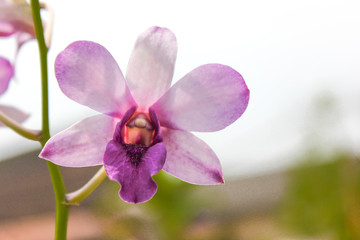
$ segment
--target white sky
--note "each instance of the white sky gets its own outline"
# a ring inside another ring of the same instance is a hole
[[[53,65],[56,55],[72,42],[78,40],[90,40],[100,43],[108,49],[117,61],[121,69],[125,73],[128,59],[137,36],[148,27],[155,25],[170,28],[177,37],[179,47],[174,80],[178,79],[199,65],[210,63],[221,63],[231,66],[242,74],[251,92],[249,106],[244,115],[234,124],[222,131],[214,133],[199,134],[215,151],[223,164],[225,175],[245,175],[278,169],[292,163],[304,148],[305,137],[314,112],[314,100],[320,95],[331,95],[337,100],[335,120],[330,123],[323,123],[320,119],[313,129],[319,129],[324,148],[328,149],[337,146],[359,153],[360,141],[360,78],[360,1],[312,0],[294,1],[282,0],[268,1],[264,0],[230,1],[158,1],[121,1],[109,0],[97,1],[93,0],[81,1],[61,0],[63,1],[45,1],[55,9],[55,22],[52,47],[49,54],[50,108],[51,129],[53,134],[90,115],[94,112],[66,98],[60,91],[53,73]],[[37,44],[33,41],[26,44],[21,50],[17,63],[16,80],[12,82],[7,93],[0,97],[0,104],[12,105],[25,110],[32,116],[24,125],[30,128],[40,128],[41,121],[40,102],[40,86]],[[0,128],[0,160],[38,147],[38,143],[33,143],[18,136],[9,130]],[[14,39],[0,40],[0,55],[11,58],[14,52]]]

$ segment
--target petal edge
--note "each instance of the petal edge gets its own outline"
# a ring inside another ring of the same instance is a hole
[[[163,168],[163,170],[176,177],[182,180],[193,184],[204,185],[211,185],[224,183],[221,166],[219,160],[216,155],[206,143],[189,132],[178,130],[167,129],[163,128],[163,139],[167,152],[167,158]]]
[[[0,57],[0,95],[4,93],[7,89],[10,81],[14,74],[14,69],[11,63],[6,59],[2,57]]]
[[[81,104],[108,115],[119,118],[132,106],[136,105],[125,82],[123,75],[117,63],[110,53],[102,45],[88,41],[78,41],[71,44],[57,56],[55,63],[55,74],[61,89],[65,95]]]
[[[76,123],[67,129],[53,136],[46,144],[40,153],[39,157],[47,160],[61,166],[70,167],[81,167],[94,166],[103,164],[103,157],[107,143],[111,140],[115,129],[116,120],[106,115],[97,115],[85,119]]]
[[[156,111],[161,125],[168,128],[202,132],[217,131],[222,129],[231,124],[241,116],[247,107],[249,99],[249,91],[241,75],[236,71],[230,67],[219,64],[206,64],[195,69],[186,75],[167,91],[152,107]]]

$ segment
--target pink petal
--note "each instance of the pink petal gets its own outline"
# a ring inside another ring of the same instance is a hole
[[[17,47],[18,45],[17,49],[19,52],[19,50],[25,42],[26,42],[34,38],[35,37],[30,34],[26,32],[21,32],[16,35],[17,41]]]
[[[55,73],[60,87],[65,95],[81,104],[85,105],[93,109],[115,117],[121,117],[131,106],[136,105],[130,93],[120,69],[113,57],[104,47],[96,43],[87,41],[79,41],[71,44],[62,52],[57,56],[55,64]]]
[[[189,132],[179,130],[163,129],[163,141],[166,147],[167,155],[166,161],[164,165],[163,170],[184,181],[195,184],[208,185],[224,183],[221,167],[220,163],[216,155],[207,144]]]
[[[10,80],[14,74],[14,70],[12,65],[7,59],[0,57],[0,95],[4,93],[7,90],[8,86]]]
[[[162,126],[174,129],[181,129],[191,131],[216,131],[224,128],[239,118],[243,113],[248,105],[249,95],[249,91],[241,75],[233,69],[227,66],[218,64],[209,64],[198,67],[186,75],[180,80],[162,97],[152,106],[155,111]]]
[[[1,22],[0,20],[0,37],[6,37],[10,36],[16,32],[16,30],[13,25],[5,22]]]
[[[166,28],[152,27],[139,36],[136,43],[131,57],[129,61],[126,77],[127,82],[133,96],[141,109],[146,109],[154,103],[157,99],[163,95],[170,86],[172,80],[177,51],[177,42],[173,33]]]
[[[25,113],[20,110],[13,107],[6,106],[0,105],[0,111],[7,115],[8,116],[12,119],[19,123],[21,123],[25,121],[29,116],[29,115]],[[0,126],[5,126],[1,123],[0,121]]]
[[[18,0],[16,1],[0,1],[0,36],[8,36],[16,32],[26,32],[35,37],[35,32],[33,23],[31,7],[25,0]],[[12,30],[9,29],[12,28]]]
[[[72,167],[82,167],[99,165],[103,164],[103,158],[107,143],[112,139],[116,124],[120,120],[104,115],[99,115],[87,118],[75,124],[69,128],[55,135],[47,142],[39,156],[56,164],[61,166]]]

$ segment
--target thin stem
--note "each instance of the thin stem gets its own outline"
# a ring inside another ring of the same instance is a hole
[[[59,167],[51,162],[47,161],[47,163],[54,190],[56,202],[56,210],[55,233],[55,240],[66,240],[67,232],[67,225],[70,208],[70,205],[64,204],[66,200],[65,198],[65,194],[66,192],[64,184],[61,173]]]
[[[104,167],[101,167],[98,171],[84,186],[77,190],[71,193],[66,194],[66,196],[67,204],[72,205],[77,205],[91,194],[100,184],[107,176]]]
[[[31,0],[31,4],[35,29],[36,37],[38,42],[40,59],[41,71],[42,95],[42,131],[43,137],[41,141],[42,148],[50,137],[49,126],[48,101],[48,80],[47,59],[47,55],[48,49],[45,42],[44,35],[43,27],[40,14],[40,6],[38,0]],[[47,162],[49,171],[51,178],[54,190],[56,203],[56,211],[55,240],[66,240],[67,227],[68,215],[70,209],[68,205],[62,204],[65,200],[65,195],[66,191],[62,176],[59,167],[51,162]]]
[[[1,122],[6,126],[10,128],[20,135],[28,139],[36,141],[40,141],[42,139],[42,135],[40,131],[31,130],[24,127],[20,124],[11,118],[1,111],[0,112],[0,122]]]

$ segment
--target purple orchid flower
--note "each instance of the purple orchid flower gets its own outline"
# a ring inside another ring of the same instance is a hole
[[[177,51],[177,42],[173,33],[166,28],[152,27],[139,36],[129,62],[125,78],[115,60],[105,48],[95,42],[81,41],[72,43],[56,57],[55,72],[61,90],[71,99],[102,113],[85,119],[56,135],[49,140],[39,156],[61,166],[74,167],[83,167],[103,164],[109,178],[118,182],[121,186],[119,194],[122,199],[128,202],[137,203],[149,200],[156,193],[157,185],[151,177],[162,169],[176,177],[190,183],[207,185],[224,183],[220,162],[215,154],[207,144],[195,136],[189,131],[216,131],[224,128],[240,117],[248,105],[249,91],[241,75],[230,67],[218,64],[209,64],[200,66],[186,75],[170,88]]]

